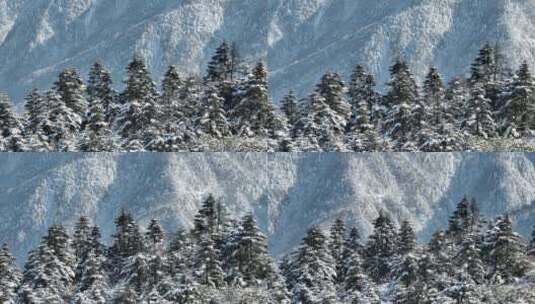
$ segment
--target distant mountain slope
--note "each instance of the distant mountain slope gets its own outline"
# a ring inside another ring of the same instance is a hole
[[[272,253],[279,254],[298,244],[306,229],[312,224],[329,225],[337,216],[343,216],[348,222],[357,224],[366,235],[380,209],[388,211],[396,220],[407,218],[413,223],[421,238],[426,239],[434,229],[446,227],[448,218],[464,194],[476,198],[483,213],[492,216],[506,212],[513,215],[519,231],[527,236],[535,223],[535,154],[440,153],[432,154],[397,153],[339,154],[290,154],[191,153],[127,154],[0,154],[0,242],[6,241],[20,258],[38,241],[51,223],[60,222],[71,224],[82,214],[87,215],[103,228],[103,235],[112,235],[114,227],[113,220],[121,208],[129,208],[144,226],[153,217],[160,218],[169,234],[179,225],[189,226],[200,202],[208,193],[212,193],[226,204],[231,215],[237,216],[250,211],[254,212],[264,230],[269,234]]]
[[[388,66],[399,53],[408,59],[417,75],[422,76],[432,63],[448,76],[464,72],[484,42],[498,42],[508,61],[515,65],[526,59],[533,65],[535,54],[535,0],[375,0],[272,0],[266,1],[244,0],[165,0],[155,1],[133,0],[1,0],[0,5],[0,82],[2,90],[7,90],[19,103],[25,91],[33,86],[49,87],[61,68],[74,66],[86,72],[90,64],[99,57],[114,73],[116,83],[121,84],[124,68],[135,50],[143,54],[151,66],[156,80],[161,77],[167,65],[176,64],[183,73],[201,73],[216,46],[224,39],[237,42],[247,60],[266,59],[272,71],[271,80],[273,97],[276,101],[291,87],[303,95],[326,70],[338,70],[345,73],[356,63],[364,63],[377,75],[379,84],[384,84],[388,77]]]

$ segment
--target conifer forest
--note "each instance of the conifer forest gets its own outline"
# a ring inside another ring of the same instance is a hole
[[[109,245],[103,244],[99,227],[93,226],[87,217],[81,216],[71,230],[58,223],[52,225],[38,246],[30,251],[21,270],[5,244],[0,250],[0,298],[3,303],[311,303],[441,303],[534,303],[535,289],[529,287],[535,280],[535,229],[530,240],[514,232],[512,220],[507,213],[491,220],[481,216],[475,201],[464,197],[450,216],[448,226],[435,232],[429,241],[417,242],[413,227],[407,220],[396,225],[388,214],[381,211],[373,223],[373,230],[367,240],[362,239],[358,228],[347,226],[340,217],[325,230],[315,225],[309,228],[299,246],[279,259],[269,255],[267,240],[251,213],[236,219],[229,217],[223,205],[210,194],[203,201],[190,230],[180,228],[172,233],[166,233],[157,219],[152,219],[146,228],[140,226],[128,211],[123,209],[115,219],[115,233],[111,236]]]
[[[35,89],[26,95],[23,113],[17,113],[6,94],[0,99],[0,151],[81,151],[85,152],[116,151],[200,152],[223,151],[291,152],[326,151],[491,151],[532,150],[533,131],[535,127],[535,82],[526,62],[517,68],[504,65],[500,51],[487,44],[476,54],[468,76],[453,77],[446,83],[437,69],[431,67],[423,83],[417,83],[410,70],[410,65],[401,58],[393,58],[384,94],[377,90],[374,75],[368,73],[364,65],[357,65],[347,79],[334,72],[325,73],[308,96],[299,97],[291,91],[280,101],[271,101],[268,85],[268,67],[261,61],[255,64],[244,63],[233,44],[223,42],[215,51],[204,76],[180,75],[177,67],[170,65],[159,86],[155,84],[142,57],[136,54],[127,67],[123,90],[118,92],[110,74],[99,61],[92,66],[85,82],[75,69],[62,70],[52,88],[43,92]]]
[[[4,0],[0,0],[0,304],[535,304],[535,13],[535,0]]]

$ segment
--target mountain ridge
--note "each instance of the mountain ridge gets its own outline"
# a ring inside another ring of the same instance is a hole
[[[86,215],[102,228],[104,235],[111,235],[114,229],[113,220],[122,208],[129,209],[144,227],[152,217],[159,218],[169,234],[179,226],[190,227],[194,216],[203,198],[212,193],[226,205],[231,216],[235,217],[251,211],[269,237],[271,251],[278,256],[298,244],[306,229],[314,223],[326,228],[336,217],[341,216],[350,224],[356,224],[365,236],[369,234],[372,222],[380,210],[385,210],[398,222],[404,219],[410,220],[422,241],[426,240],[434,230],[446,227],[448,218],[462,196],[475,197],[483,214],[493,217],[508,212],[515,220],[517,230],[527,237],[535,223],[535,192],[531,189],[535,179],[535,155],[519,153],[490,154],[480,153],[330,153],[326,154],[256,153],[107,153],[83,154],[57,153],[53,155],[31,153],[2,155],[0,166],[0,212],[4,219],[0,225],[0,242],[7,242],[19,258],[24,257],[28,249],[35,245],[50,225],[56,222],[65,223],[70,227],[80,215]]]

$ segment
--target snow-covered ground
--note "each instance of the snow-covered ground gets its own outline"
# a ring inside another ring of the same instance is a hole
[[[49,87],[60,70],[66,67],[76,67],[85,72],[96,59],[101,59],[113,72],[117,84],[121,83],[125,66],[136,50],[146,58],[156,79],[160,79],[167,65],[176,64],[183,73],[201,73],[215,48],[223,39],[236,42],[247,60],[266,59],[272,72],[271,79],[272,93],[276,102],[287,89],[294,88],[301,94],[308,91],[326,70],[335,70],[347,73],[355,63],[363,63],[378,76],[378,83],[382,85],[388,78],[388,68],[396,56],[403,56],[410,62],[416,74],[421,77],[433,62],[446,76],[465,72],[484,42],[497,43],[513,67],[526,59],[533,66],[535,55],[535,0],[374,0],[271,0],[267,1],[247,0],[167,0],[153,1],[93,0],[1,0],[0,6],[0,89],[8,91],[19,104],[25,91],[34,86]]]
[[[23,257],[28,249],[35,245],[51,224],[59,222],[70,225],[81,215],[87,215],[102,227],[104,237],[112,235],[114,227],[113,220],[121,208],[129,208],[144,227],[153,216],[159,218],[169,233],[180,225],[189,226],[202,198],[211,192],[226,204],[232,216],[253,211],[270,240],[271,251],[275,254],[283,253],[297,244],[311,224],[328,225],[339,215],[357,225],[367,234],[380,209],[388,211],[397,221],[406,218],[412,222],[421,239],[427,239],[435,229],[445,227],[449,216],[460,199],[465,195],[476,198],[483,213],[491,216],[507,212],[513,216],[517,230],[527,237],[535,223],[535,154],[511,153],[306,153],[299,154],[283,153],[182,153],[78,154],[58,153],[50,154],[0,154],[0,242],[7,242],[18,257]]]

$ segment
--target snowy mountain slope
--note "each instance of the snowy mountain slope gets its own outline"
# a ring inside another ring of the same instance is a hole
[[[382,208],[398,219],[409,218],[423,240],[435,229],[445,227],[448,217],[464,194],[477,199],[484,214],[493,215],[509,212],[514,216],[519,231],[527,236],[535,222],[535,192],[532,186],[535,182],[535,154],[411,154],[395,153],[343,154],[241,154],[237,153],[115,154],[4,154],[0,156],[0,242],[6,241],[20,258],[38,241],[50,224],[57,222],[71,224],[82,214],[87,215],[102,227],[104,236],[113,234],[113,220],[121,208],[128,208],[144,226],[153,217],[159,217],[169,233],[180,225],[189,226],[200,202],[210,192],[224,202],[232,215],[237,216],[252,210],[270,238],[271,250],[276,254],[282,253],[298,243],[307,228],[312,224],[328,225],[335,217],[342,216],[349,222],[357,224],[366,235],[370,230],[370,223]]]
[[[429,65],[434,64],[447,75],[466,72],[468,66],[483,43],[498,41],[508,60],[515,66],[524,60],[535,63],[535,0],[376,0],[272,0],[266,1],[244,0],[162,0],[158,1],[124,0],[5,0],[0,2],[0,84],[18,101],[31,86],[49,87],[61,68],[74,66],[86,72],[90,64],[98,58],[111,68],[118,84],[122,81],[124,68],[135,50],[144,55],[151,66],[156,79],[161,77],[167,65],[176,64],[183,73],[202,73],[214,49],[224,39],[237,42],[246,60],[266,59],[272,71],[272,91],[275,101],[291,87],[303,94],[315,84],[322,73],[328,70],[337,70],[347,74],[354,63],[363,63],[378,76],[378,83],[383,85],[388,77],[388,68],[394,57],[401,55],[408,59],[418,76],[423,76]]]

